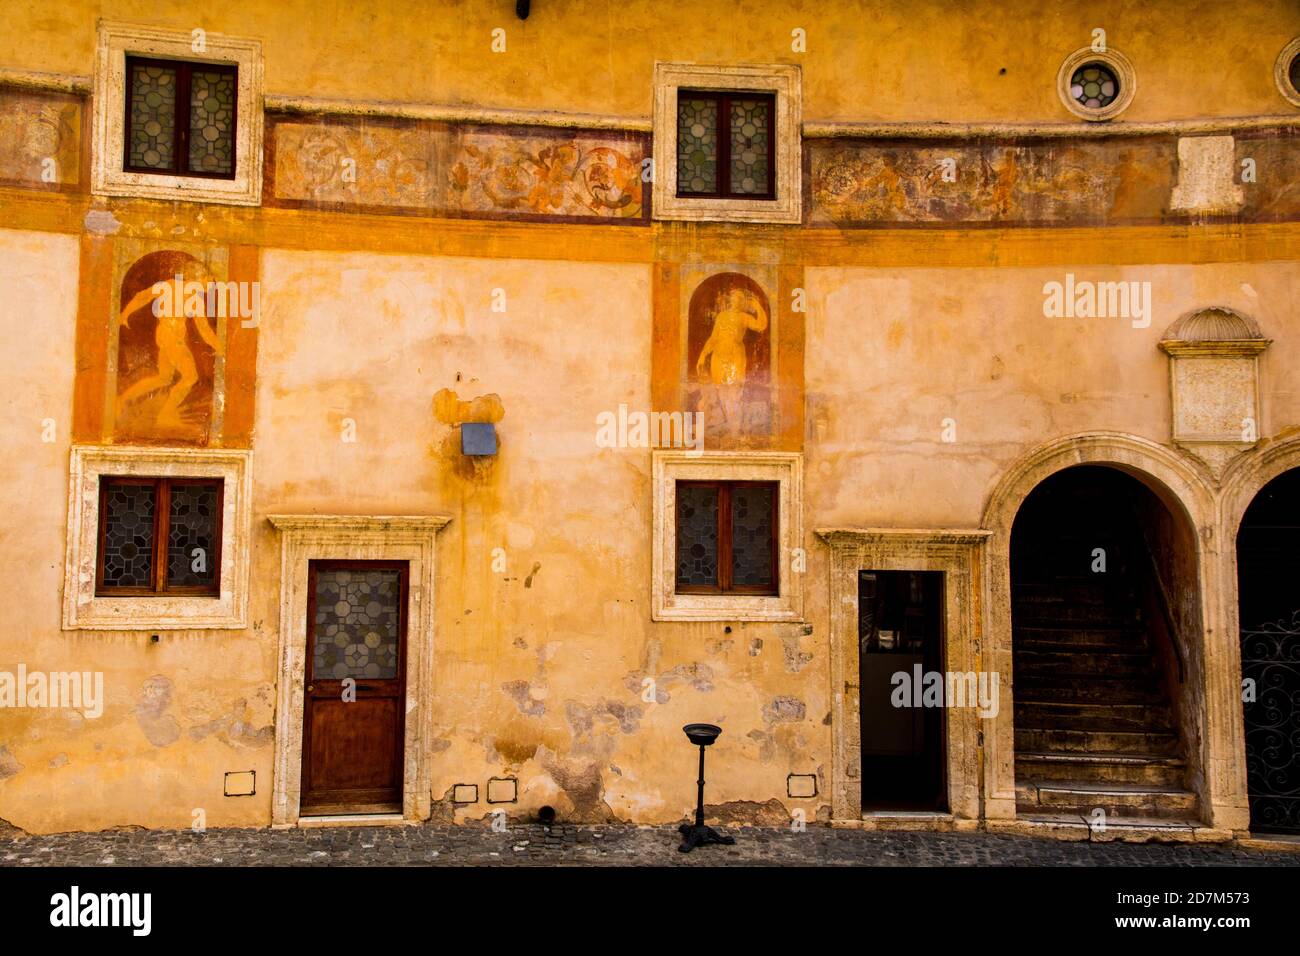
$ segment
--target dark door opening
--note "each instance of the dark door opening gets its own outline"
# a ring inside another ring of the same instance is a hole
[[[320,561],[309,562],[310,593],[308,606],[300,810],[304,815],[389,812],[402,810],[404,750],[407,562],[386,561]]]
[[[941,811],[947,808],[945,777],[945,716],[943,706],[915,706],[921,695],[916,683],[929,673],[943,674],[943,572],[865,571],[859,574],[859,653],[862,804],[864,810],[910,810]]]
[[[1300,834],[1300,700],[1300,468],[1279,476],[1261,490],[1246,511],[1237,538],[1239,617],[1243,687],[1243,708],[1251,831]]]

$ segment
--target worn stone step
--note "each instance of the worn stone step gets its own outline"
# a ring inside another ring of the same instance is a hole
[[[1148,675],[1155,670],[1151,657],[1148,653],[1133,651],[1111,651],[1073,650],[1059,651],[1034,648],[1022,648],[1014,653],[1013,661],[1016,673],[1028,676],[1075,675],[1086,677],[1097,675],[1106,675],[1111,677]]]
[[[1029,650],[1040,652],[1066,652],[1085,651],[1151,654],[1146,634],[1138,629],[1128,628],[1078,628],[1074,627],[1056,628],[1041,627],[1037,628],[1017,628],[1013,633],[1013,647],[1014,651]]]
[[[1177,736],[1170,732],[1077,730],[1071,729],[1038,729],[1017,727],[1015,731],[1016,748],[1039,752],[1173,754],[1177,749]]]
[[[1124,753],[1091,753],[1087,754],[1031,751],[1017,747],[1015,762],[1017,779],[1048,781],[1071,781],[1088,780],[1100,783],[1127,784],[1144,784],[1172,788],[1183,787],[1186,770],[1185,760],[1175,755]]]
[[[1090,818],[1099,807],[1112,819],[1135,815],[1165,819],[1189,819],[1195,816],[1198,803],[1196,793],[1177,787],[1160,787],[1145,785],[1098,783],[1091,781],[1017,781],[1017,810],[1054,812],[1073,811]]]
[[[1106,675],[1083,676],[1059,675],[1034,676],[1017,673],[1014,678],[1015,695],[1026,699],[1067,703],[1141,703],[1156,704],[1162,701],[1162,694],[1153,676],[1125,677],[1119,678]]]
[[[1025,699],[1018,695],[1015,704],[1015,727],[1074,729],[1172,731],[1172,720],[1168,707],[1163,704],[1065,702],[1054,700]]]
[[[1136,591],[1125,583],[1097,582],[1020,581],[1012,584],[1012,600],[1016,605],[1029,604],[1059,605],[1068,601],[1092,605],[1107,604],[1131,605],[1136,603]]]
[[[1108,816],[1104,827],[1094,826],[1082,815],[1065,812],[1020,812],[1018,807],[1017,820],[990,826],[990,830],[1033,834],[1039,828],[1057,838],[1087,840],[1094,842],[1199,842],[1198,833],[1206,832],[1197,821],[1165,819],[1133,815]]]
[[[1058,604],[1013,601],[1012,608],[1013,627],[1058,626],[1075,624],[1106,627],[1132,627],[1142,622],[1142,615],[1138,605],[1064,603]]]

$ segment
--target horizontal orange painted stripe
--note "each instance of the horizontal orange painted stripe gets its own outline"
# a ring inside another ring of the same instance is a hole
[[[690,260],[706,255],[711,262],[781,262],[788,265],[890,267],[1001,267],[1082,264],[1141,264],[1300,260],[1300,223],[1159,225],[1050,228],[935,228],[840,230],[808,227],[656,222],[650,226],[536,223],[384,216],[272,208],[220,206],[136,200],[113,200],[102,206],[121,224],[116,237],[196,240],[284,249],[514,259],[641,263]],[[81,234],[91,197],[0,188],[0,228]]]

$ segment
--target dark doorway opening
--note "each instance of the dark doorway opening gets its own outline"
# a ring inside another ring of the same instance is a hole
[[[864,571],[859,574],[859,653],[862,809],[940,811],[947,809],[945,778],[945,707],[921,705],[920,682],[929,674],[943,675],[943,572]]]
[[[1251,831],[1300,834],[1300,468],[1279,476],[1262,488],[1247,510],[1237,536],[1238,589],[1243,688],[1243,708]]]
[[[1198,811],[1198,796],[1190,789],[1178,706],[1184,701],[1187,661],[1179,641],[1191,641],[1198,595],[1196,548],[1190,524],[1136,477],[1113,467],[1086,465],[1067,468],[1047,478],[1027,496],[1016,517],[1010,541],[1017,813],[1024,816],[1122,825],[1177,821],[1189,825]]]

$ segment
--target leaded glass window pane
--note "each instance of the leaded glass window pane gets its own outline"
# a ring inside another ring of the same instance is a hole
[[[678,518],[677,565],[676,578],[678,587],[718,587],[718,535],[719,489],[715,486],[678,483],[676,487]]]
[[[742,482],[732,485],[731,497],[732,584],[739,587],[769,587],[773,585],[773,530],[775,489],[770,483]]]
[[[181,586],[210,586],[215,583],[217,571],[220,483],[173,483],[170,489],[169,522],[167,541],[167,584]]]
[[[769,165],[768,161],[771,131],[771,99],[743,99],[735,98],[730,103],[730,174],[731,194],[765,194],[769,192]]]
[[[714,99],[678,98],[678,173],[677,180],[679,192],[696,193],[715,193],[718,188],[718,102]]]
[[[1089,63],[1078,68],[1072,76],[1070,94],[1083,106],[1096,109],[1104,108],[1114,101],[1119,91],[1119,83],[1113,72],[1102,63]]]
[[[108,486],[103,498],[103,515],[102,578],[104,586],[126,588],[151,588],[153,583],[154,517],[157,491],[153,483],[146,484],[115,481]]]
[[[232,71],[201,70],[196,68],[191,72],[190,113],[189,166],[190,171],[224,174],[231,173],[234,163],[234,141],[233,134],[236,100],[236,77]]]
[[[397,676],[400,623],[401,578],[398,569],[317,569],[314,634],[313,679],[389,679]]]
[[[165,66],[148,64],[132,64],[130,72],[130,91],[128,161],[130,167],[151,169],[170,170],[175,167],[175,116],[177,89],[177,70]]]

